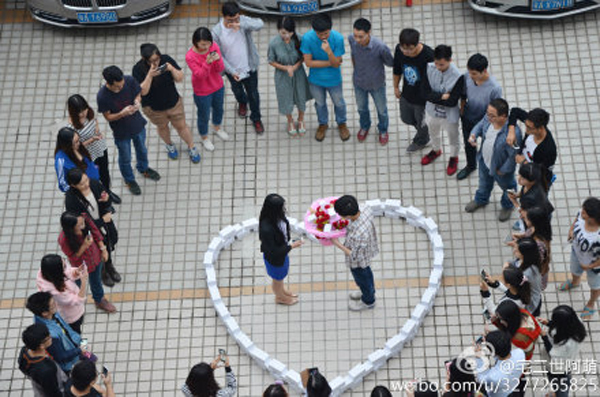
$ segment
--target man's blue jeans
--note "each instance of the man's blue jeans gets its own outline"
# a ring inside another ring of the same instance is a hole
[[[235,80],[232,75],[225,73],[231,85],[231,89],[238,103],[243,104],[249,104],[250,110],[251,112],[249,117],[252,122],[261,121],[260,102],[260,95],[258,91],[258,76],[257,71],[250,71],[248,77],[242,80],[238,81]]]
[[[502,208],[511,209],[514,207],[512,203],[509,199],[506,190],[509,189],[516,190],[517,185],[515,180],[514,173],[506,174],[501,176],[496,173],[491,177],[490,172],[483,159],[479,159],[479,185],[474,199],[477,203],[485,205],[489,203],[489,199],[495,183],[503,190],[501,201]]]
[[[364,268],[351,268],[351,272],[355,281],[355,282],[360,289],[362,294],[362,300],[365,304],[370,305],[375,302],[375,292],[374,279],[372,271],[369,265],[368,267]]]
[[[136,157],[136,168],[141,173],[145,172],[149,167],[147,153],[147,149],[145,144],[146,136],[146,130],[145,128],[139,133],[134,135],[130,138],[126,139],[114,139],[118,150],[118,162],[120,171],[126,183],[135,181],[135,177],[131,165],[131,144],[133,141]]]
[[[317,114],[319,125],[327,125],[329,117],[328,114],[328,110],[326,100],[326,94],[328,92],[334,104],[335,117],[337,125],[346,123],[347,119],[346,110],[346,105],[343,96],[342,84],[332,87],[326,87],[315,85],[311,83],[309,85],[311,94],[315,100],[315,107]]]
[[[212,108],[212,119],[213,125],[218,126],[222,124],[223,117],[224,87],[209,95],[203,96],[194,95],[194,101],[197,108],[197,125],[199,133],[203,137],[208,134],[208,127],[211,110]]]
[[[378,130],[380,134],[387,133],[388,131],[389,120],[387,106],[386,93],[386,89],[385,85],[375,90],[365,90],[355,85],[354,85],[356,102],[358,110],[360,122],[360,128],[364,130],[369,130],[371,123],[368,98],[369,93],[373,99],[378,115]]]

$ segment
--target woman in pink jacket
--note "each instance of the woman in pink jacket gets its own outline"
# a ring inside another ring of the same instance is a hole
[[[214,42],[209,28],[201,27],[194,32],[192,39],[193,45],[186,54],[186,61],[192,72],[192,83],[194,94],[194,99],[197,109],[197,124],[204,148],[209,151],[214,151],[214,146],[208,137],[208,124],[212,108],[212,131],[223,140],[228,140],[229,136],[221,127],[223,116],[224,88],[223,80],[221,75],[224,70],[224,65],[219,46]]]
[[[53,254],[48,254],[43,257],[41,263],[41,268],[38,273],[36,283],[39,292],[49,292],[53,297],[59,313],[75,332],[81,335],[81,329],[83,321],[85,309],[85,298],[88,275],[86,267],[74,268],[67,264],[59,255]],[[76,285],[75,280],[81,280],[81,288]]]

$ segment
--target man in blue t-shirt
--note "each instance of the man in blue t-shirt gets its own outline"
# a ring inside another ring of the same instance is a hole
[[[311,23],[313,29],[304,35],[300,49],[304,56],[304,62],[310,68],[309,81],[310,91],[315,100],[315,104],[319,125],[315,137],[318,142],[323,141],[328,127],[328,111],[325,97],[328,91],[334,104],[335,116],[342,142],[348,140],[350,136],[346,123],[346,104],[343,97],[342,84],[342,78],[340,68],[342,61],[342,56],[345,52],[344,47],[344,38],[339,32],[332,30],[332,20],[327,14],[317,14],[312,18]]]
[[[121,173],[130,191],[135,195],[141,195],[141,190],[135,179],[131,164],[131,142],[135,148],[137,164],[135,168],[145,177],[155,181],[160,179],[159,173],[149,167],[148,163],[147,150],[145,143],[146,137],[146,121],[139,112],[141,104],[141,88],[138,82],[131,76],[124,76],[121,69],[114,65],[103,69],[103,76],[106,82],[101,88],[97,95],[98,111],[103,114],[112,129],[116,145],[118,149],[118,162]]]

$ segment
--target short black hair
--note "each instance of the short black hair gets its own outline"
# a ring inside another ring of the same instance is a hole
[[[364,18],[359,18],[354,22],[353,27],[354,29],[358,30],[363,31],[367,33],[371,31],[371,25],[370,21]]]
[[[499,357],[505,357],[509,355],[511,351],[511,336],[507,332],[499,330],[495,330],[487,334],[485,338],[486,342],[493,347],[495,355]]]
[[[500,117],[504,116],[508,116],[509,110],[509,106],[508,102],[504,99],[500,98],[496,98],[491,101],[489,105],[494,108],[498,112],[498,116]]]
[[[489,66],[488,59],[483,55],[479,53],[476,53],[470,57],[467,63],[467,69],[476,71],[481,72],[485,71],[488,67]]]
[[[332,22],[331,17],[327,14],[315,14],[311,19],[311,26],[315,32],[320,33],[332,29]]]
[[[548,124],[550,116],[546,110],[539,108],[535,108],[528,112],[527,119],[533,123],[536,128],[544,127],[545,128]]]
[[[41,317],[43,312],[48,312],[50,308],[50,300],[52,299],[52,295],[48,292],[38,292],[29,296],[27,300],[26,307],[29,310],[35,315]]]
[[[400,32],[399,37],[399,42],[401,46],[415,46],[419,44],[420,38],[420,32],[413,28],[405,28]]]
[[[92,383],[96,378],[98,374],[95,364],[89,360],[81,360],[76,363],[73,367],[71,371],[71,378],[72,384],[78,391],[82,391],[92,384]]]
[[[599,198],[591,197],[586,199],[583,203],[582,207],[586,212],[588,216],[595,220],[595,222],[600,224],[600,202]]]
[[[240,13],[240,9],[237,3],[236,3],[232,1],[228,1],[230,2],[225,2],[222,6],[222,15],[226,17],[231,17],[236,15]]]
[[[48,329],[46,325],[41,323],[36,323],[29,326],[23,331],[22,336],[22,340],[26,348],[33,351],[38,349],[42,343],[50,334]]]
[[[447,45],[438,45],[434,50],[434,58],[435,60],[439,60],[444,59],[449,61],[452,57],[452,47]]]
[[[391,393],[388,388],[384,386],[378,385],[371,392],[370,397],[393,397]]]
[[[161,54],[158,48],[155,44],[151,43],[145,43],[140,46],[140,54],[143,59],[147,61],[155,54],[161,56]]]
[[[354,196],[348,195],[344,195],[339,198],[335,201],[334,208],[337,213],[341,216],[352,216],[356,215],[359,211],[359,206],[357,200]]]
[[[104,78],[109,85],[111,85],[115,82],[123,81],[124,75],[122,71],[118,66],[112,65],[105,68],[102,73]]]

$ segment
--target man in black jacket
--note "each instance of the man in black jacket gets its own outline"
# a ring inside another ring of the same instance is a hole
[[[35,395],[50,397],[62,397],[64,385],[67,377],[57,364],[52,359],[45,350],[53,343],[48,328],[43,324],[38,323],[29,326],[22,334],[22,339],[25,345],[21,350],[18,359],[19,369],[31,380]]]

